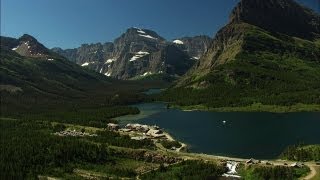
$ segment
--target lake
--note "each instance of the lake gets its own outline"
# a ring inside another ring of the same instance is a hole
[[[177,109],[166,109],[166,104],[162,103],[147,103],[144,104],[133,105],[139,108],[141,112],[139,115],[135,115],[125,116],[117,118],[122,125],[129,123],[138,123],[152,125],[158,125],[178,140],[188,144],[190,152],[203,153],[244,158],[271,159],[277,158],[280,153],[289,145],[301,143],[310,144],[320,144],[320,113],[301,112],[297,113],[258,113],[236,112],[206,112],[194,111],[188,112]]]
[[[157,94],[161,93],[162,89],[148,89],[147,91],[143,92],[143,93],[148,95]]]

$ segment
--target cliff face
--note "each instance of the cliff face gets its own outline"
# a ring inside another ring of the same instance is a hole
[[[298,4],[293,0],[242,0],[238,5],[232,12],[230,18],[230,23],[236,23],[243,22],[254,25],[269,31],[283,33],[292,36],[308,39],[312,39],[319,36],[320,32],[320,16],[316,14],[311,10],[304,7]]]
[[[292,0],[241,0],[232,12],[228,24],[217,32],[216,36],[214,37],[213,42],[207,51],[188,74],[198,74],[195,76],[201,76],[210,72],[211,72],[214,67],[221,65],[236,59],[236,56],[248,46],[247,35],[259,29],[272,35],[281,34],[292,37],[296,37],[312,41],[320,37],[320,16],[311,10],[301,6]],[[272,49],[273,45],[269,44],[269,49]],[[184,77],[184,79],[188,79],[188,77]]]
[[[177,39],[173,41],[175,45],[185,52],[191,57],[196,60],[199,60],[205,52],[206,52],[212,41],[212,40],[210,37],[202,35],[203,36],[188,37],[184,37]]]
[[[231,13],[229,23],[218,31],[207,51],[186,74],[177,83],[168,96],[173,99],[178,95],[173,92],[179,92],[179,97],[183,96],[190,100],[175,99],[182,104],[210,104],[210,106],[250,105],[256,102],[268,104],[283,104],[284,102],[297,103],[315,103],[319,102],[319,98],[320,64],[319,15],[308,9],[303,7],[291,0],[241,0]],[[197,88],[200,91],[192,91]]]
[[[55,58],[61,59],[65,58],[59,55],[60,54],[55,53],[47,48],[36,39],[32,36],[27,34],[24,34],[24,35],[17,39],[8,37],[5,37],[1,36],[1,49],[3,49],[9,51],[14,51],[20,55],[21,56],[34,58],[51,60]]]
[[[59,48],[53,48],[54,51],[64,56],[80,65],[87,67],[105,75],[120,79],[142,78],[153,75],[159,75],[163,74],[173,76],[181,76],[192,66],[195,60],[189,57],[188,53],[168,42],[162,37],[155,32],[150,30],[137,28],[130,28],[112,43],[111,42],[103,44],[99,43],[95,44],[85,44],[78,48],[63,50]]]

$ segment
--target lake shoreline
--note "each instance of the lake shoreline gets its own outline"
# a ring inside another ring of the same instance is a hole
[[[280,113],[285,113],[306,112],[320,112],[320,104],[297,104],[292,106],[288,106],[268,105],[264,105],[259,103],[248,106],[238,107],[223,107],[215,108],[209,107],[205,105],[200,105],[184,106],[176,105],[174,104],[170,106],[171,110],[173,108],[179,109],[186,112],[198,111],[209,112],[259,112]]]
[[[298,114],[290,113],[286,114],[270,113],[263,112],[263,114],[255,113],[218,113],[207,111],[200,111],[194,108],[183,110],[172,106],[168,109],[167,103],[161,102],[155,102],[151,103],[144,103],[133,105],[138,108],[143,116],[139,115],[131,116],[124,116],[115,119],[121,124],[136,123],[150,125],[156,125],[162,128],[181,143],[187,144],[188,149],[192,152],[226,156],[230,157],[234,157],[266,159],[273,159],[280,154],[283,149],[278,148],[284,144],[289,145],[299,142],[292,138],[288,138],[286,134],[290,134],[292,132],[283,132],[281,128],[276,128],[273,126],[268,126],[268,124],[276,124],[276,127],[289,126],[293,129],[299,129],[306,126],[309,127],[309,123],[314,125],[310,126],[311,130],[317,127],[318,121],[314,121],[315,115],[306,113]],[[259,151],[253,151],[252,148],[248,148],[241,153],[233,151],[234,148],[250,144],[261,143],[262,141],[270,144],[264,148],[271,149],[263,153],[254,153]],[[294,134],[299,138],[306,141],[311,144],[316,143],[320,143],[313,136],[296,130]],[[243,135],[247,139],[247,143],[239,143],[236,139]],[[269,134],[274,131],[278,138],[274,139]],[[225,138],[229,143],[221,143],[220,137]],[[238,133],[239,136],[235,137],[231,136],[232,133]],[[303,123],[301,125],[301,119],[304,119]],[[261,140],[258,143],[257,138]],[[254,138],[251,134],[255,134]],[[220,145],[212,145],[218,143]]]

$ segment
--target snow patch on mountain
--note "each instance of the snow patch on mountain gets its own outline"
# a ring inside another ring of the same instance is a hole
[[[28,41],[23,43],[28,47],[26,48],[30,49],[30,46]]]
[[[130,60],[131,62],[141,58],[150,54],[149,52],[140,51],[136,53]]]
[[[153,37],[149,35],[147,35],[139,34],[139,36],[151,39],[157,40],[158,38]]]
[[[145,76],[152,75],[154,73],[150,72],[146,72],[142,75],[140,76]]]
[[[110,58],[112,59],[108,59],[105,63],[105,64],[109,64],[117,60],[116,58]]]
[[[181,45],[185,44],[184,43],[184,42],[180,40],[174,40],[173,43]]]
[[[146,32],[140,29],[138,30],[137,31],[137,32],[142,34],[146,34]]]
[[[81,65],[82,66],[87,66],[91,63],[86,62]]]

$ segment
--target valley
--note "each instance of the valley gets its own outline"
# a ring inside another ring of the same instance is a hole
[[[289,179],[320,179],[320,142],[319,135],[320,120],[320,14],[294,0],[239,0],[229,15],[227,22],[211,37],[199,34],[177,33],[172,29],[169,34],[158,26],[137,23],[142,27],[132,27],[132,22],[117,27],[112,40],[98,42],[94,32],[88,32],[88,19],[74,18],[66,24],[74,26],[81,21],[81,27],[77,31],[83,31],[96,38],[88,43],[69,48],[43,45],[59,41],[55,35],[43,42],[38,33],[20,29],[21,36],[8,37],[1,35],[0,88],[0,179],[172,179],[246,179],[250,180]],[[195,20],[200,22],[189,22],[190,33],[205,17],[197,18],[194,10]],[[123,17],[118,14],[117,20],[134,18],[136,13]],[[103,20],[94,26],[95,30],[107,22]],[[105,9],[93,13],[108,13]],[[76,41],[86,42],[84,37]],[[60,41],[69,42],[66,37]],[[78,34],[73,31],[69,36]],[[93,2],[92,7],[99,8]]]
[[[201,179],[208,176],[218,177],[228,171],[225,167],[227,161],[240,163],[236,168],[237,176],[247,177],[253,169],[256,177],[264,177],[258,169],[272,170],[279,178],[281,171],[287,171],[290,175],[285,177],[294,177],[307,176],[311,168],[310,179],[318,174],[317,166],[314,161],[304,162],[305,165],[297,167],[290,167],[297,161],[293,160],[284,160],[272,159],[249,162],[250,158],[236,158],[221,156],[194,153],[178,152],[175,150],[166,149],[155,141],[156,144],[148,140],[132,140],[127,135],[100,128],[70,124],[43,121],[23,121],[16,119],[7,119],[1,118],[1,127],[6,127],[5,131],[1,131],[1,137],[11,139],[11,141],[2,141],[2,160],[6,161],[6,158],[11,158],[8,153],[14,152],[16,160],[8,162],[6,167],[2,166],[1,169],[7,169],[1,177],[37,177],[41,179],[54,178],[72,179],[105,178],[113,178],[144,179],[170,177],[174,178],[179,177],[181,172],[188,177],[193,176]],[[89,134],[97,134],[94,136],[80,136],[78,137],[54,135],[54,132],[58,132],[64,129],[68,129],[72,132],[80,131]],[[37,144],[36,152],[38,156],[30,156],[35,149],[31,148]],[[27,160],[28,164],[22,171],[19,166],[23,165]],[[189,169],[189,174],[185,174],[185,168]],[[19,136],[19,141],[13,140]],[[289,173],[294,171],[296,171],[295,175]],[[15,170],[19,170],[18,174]]]

